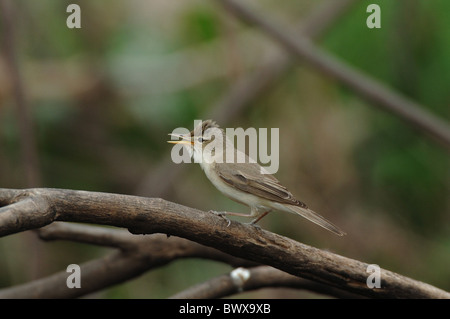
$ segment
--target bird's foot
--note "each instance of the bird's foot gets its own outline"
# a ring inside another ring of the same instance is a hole
[[[226,212],[222,212],[211,210],[209,212],[214,214],[223,218],[228,222],[227,227],[229,227],[231,223],[231,220],[226,216],[227,214]]]

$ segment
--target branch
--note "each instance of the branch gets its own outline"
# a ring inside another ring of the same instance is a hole
[[[250,291],[265,288],[270,288],[279,287],[300,289],[307,290],[340,298],[358,298],[361,296],[353,294],[325,285],[316,282],[291,275],[269,266],[260,266],[247,269],[234,269],[240,271],[246,271],[249,279],[240,281],[232,280],[236,275],[234,271],[229,274],[220,276],[189,288],[170,297],[170,299],[207,299],[222,298],[246,291]]]
[[[68,190],[48,189],[36,189],[22,190],[0,189],[0,215],[0,237],[33,228],[42,227],[57,221],[67,221],[107,225],[128,228],[130,232],[137,234],[163,233],[185,238],[207,246],[213,247],[225,253],[261,264],[266,264],[291,274],[365,296],[379,298],[450,298],[450,294],[428,284],[411,279],[387,270],[381,269],[381,288],[369,289],[366,284],[368,264],[326,251],[308,246],[287,238],[253,226],[232,221],[228,228],[226,220],[213,214],[156,198],[147,198],[115,194]]]
[[[288,51],[295,56],[303,59],[315,67],[324,74],[336,79],[346,85],[356,93],[372,103],[373,106],[379,107],[384,109],[404,120],[415,128],[433,137],[449,149],[450,147],[450,128],[448,123],[429,112],[420,105],[402,95],[391,90],[388,87],[346,64],[342,61],[318,48],[308,39],[283,28],[261,15],[256,13],[241,3],[234,0],[217,0],[231,12],[249,24],[255,25],[276,41]]]
[[[256,264],[229,255],[212,248],[201,245],[185,239],[157,234],[146,236],[135,236],[124,230],[82,225],[61,223],[55,223],[40,230],[40,237],[45,240],[68,240],[110,247],[119,248],[119,250],[99,259],[85,263],[80,266],[82,277],[82,284],[80,289],[69,289],[66,285],[68,273],[64,271],[59,272],[50,276],[10,288],[0,289],[0,299],[9,298],[76,298],[134,278],[149,270],[159,267],[179,258],[202,258],[224,262],[233,266],[251,266]]]

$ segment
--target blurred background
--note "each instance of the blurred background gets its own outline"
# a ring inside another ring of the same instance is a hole
[[[222,127],[280,128],[280,168],[276,176],[298,198],[345,230],[349,235],[340,238],[298,217],[283,213],[271,213],[259,223],[263,228],[307,244],[385,268],[450,291],[450,154],[443,146],[391,114],[381,111],[339,83],[324,76],[306,63],[296,60],[276,76],[268,72],[257,79],[273,78],[263,90],[244,103],[229,100],[235,86],[268,66],[284,51],[257,29],[241,23],[215,1],[116,0],[76,1],[81,7],[81,29],[66,28],[67,6],[74,1],[48,0],[3,1],[9,9],[1,14],[0,97],[0,188],[50,187],[109,192],[162,198],[199,209],[208,210],[247,212],[247,208],[228,199],[213,188],[197,164],[173,164],[171,160],[167,134],[177,127],[192,128],[194,119],[214,118]],[[420,104],[430,112],[448,122],[450,115],[450,2],[446,0],[354,1],[316,40],[320,47]],[[85,262],[110,253],[110,249],[69,242],[38,243],[33,235],[22,233],[0,239],[0,287],[7,287],[65,270],[68,264]],[[230,266],[211,261],[190,259],[177,261],[125,283],[91,295],[96,298],[164,298],[190,286],[231,270]],[[243,2],[284,26],[296,30],[319,6],[333,1],[263,1]],[[310,298],[316,296],[306,292],[282,289],[265,289],[236,297]],[[368,29],[366,8],[370,2],[381,6],[381,29]],[[27,122],[28,134],[20,126]]]

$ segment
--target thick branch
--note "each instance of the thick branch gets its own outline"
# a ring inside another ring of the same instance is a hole
[[[213,247],[234,256],[275,267],[291,274],[366,296],[382,298],[450,298],[450,294],[433,286],[405,277],[387,270],[381,269],[381,288],[369,289],[366,284],[368,264],[308,246],[282,236],[245,224],[233,221],[228,228],[226,220],[213,214],[159,199],[113,194],[82,191],[49,189],[9,190],[0,189],[0,202],[4,205],[11,196],[11,192],[15,193],[17,198],[27,202],[28,208],[23,210],[34,213],[22,213],[18,223],[11,222],[15,217],[8,206],[0,208],[0,237],[34,227],[41,227],[56,221],[68,221],[109,225],[128,228],[132,233],[141,234],[164,233],[185,238],[207,246]]]

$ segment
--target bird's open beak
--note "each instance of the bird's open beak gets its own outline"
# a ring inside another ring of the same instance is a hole
[[[173,140],[167,141],[168,143],[177,144],[193,145],[194,144],[191,139],[191,138],[186,136],[177,134],[169,133],[168,135],[177,137],[183,139],[181,140]]]

